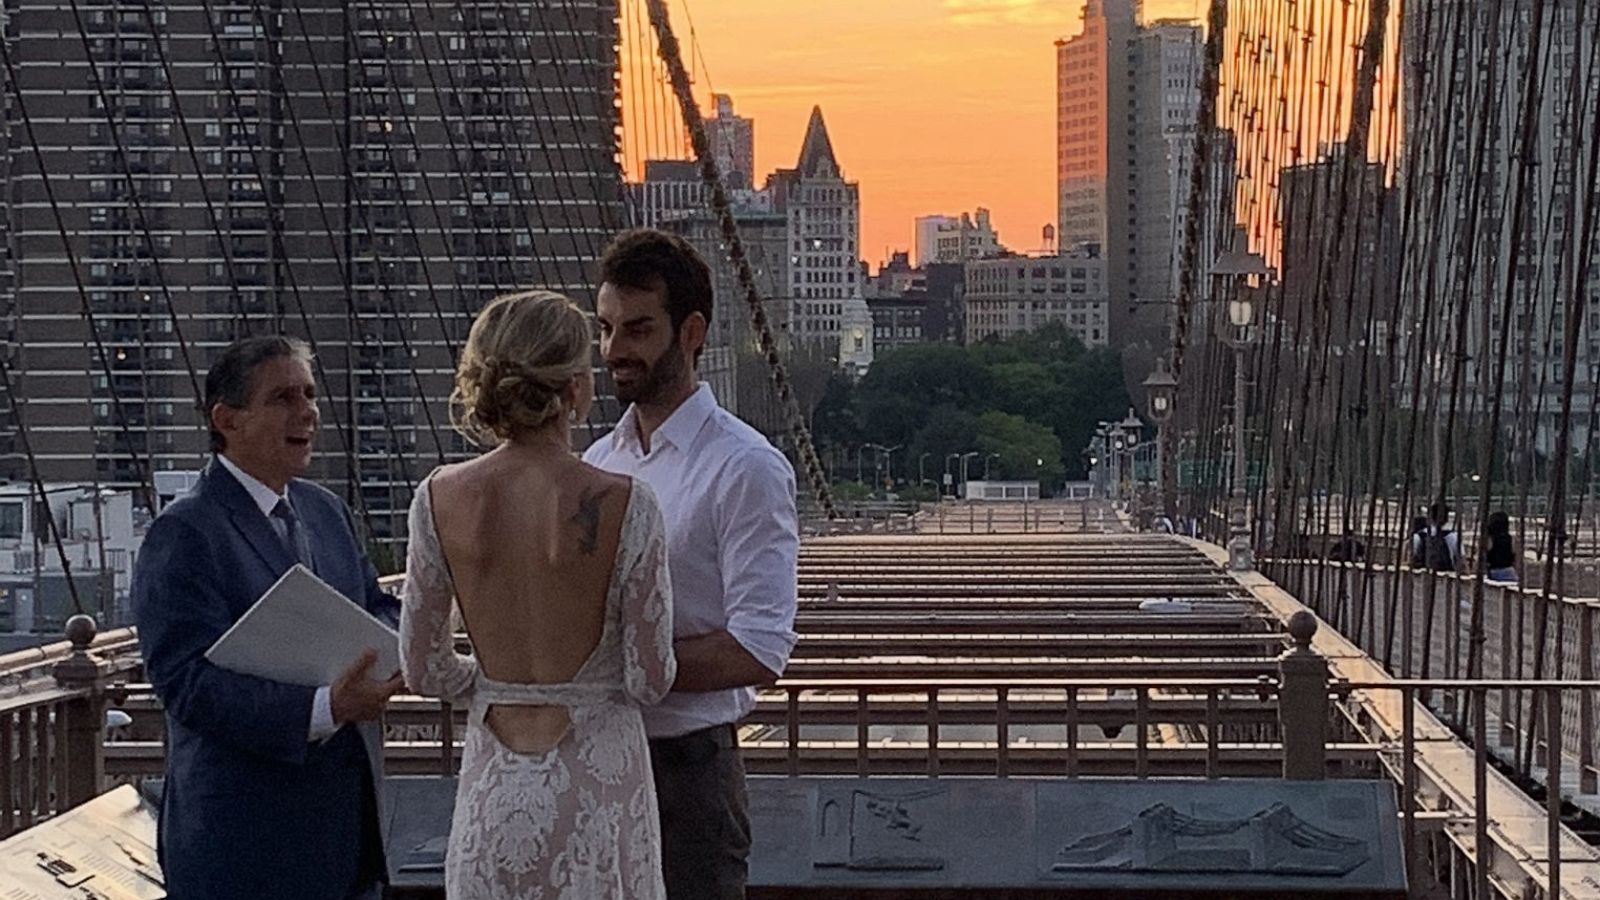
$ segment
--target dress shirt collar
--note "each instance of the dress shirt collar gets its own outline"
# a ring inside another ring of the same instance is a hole
[[[687,450],[718,406],[709,383],[701,382],[698,388],[657,428],[652,436],[653,448],[658,448],[662,440],[681,450]],[[619,423],[616,433],[619,446],[631,446],[644,456],[638,433],[637,406],[631,405]]]
[[[264,515],[269,516],[280,500],[288,501],[287,488],[283,494],[277,493],[257,479],[245,472],[225,455],[218,453],[216,459],[245,489],[253,501]]]

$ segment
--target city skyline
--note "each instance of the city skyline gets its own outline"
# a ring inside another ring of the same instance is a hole
[[[876,267],[893,251],[912,249],[916,217],[988,207],[1004,244],[1021,252],[1042,247],[1041,228],[1056,221],[1055,118],[1055,41],[1081,29],[1082,0],[887,0],[869,5],[827,0],[806,4],[803,17],[789,4],[754,4],[729,0],[698,0],[688,8],[698,53],[711,64],[697,72],[696,93],[705,115],[712,115],[711,93],[731,94],[740,114],[756,120],[756,172],[758,185],[773,170],[793,166],[813,106],[821,105],[847,177],[861,184],[862,210],[861,256]],[[1144,0],[1145,19],[1203,16],[1204,0]],[[692,30],[682,7],[674,6],[675,26],[686,37]],[[899,52],[885,53],[886,38],[898,32],[906,37]]]

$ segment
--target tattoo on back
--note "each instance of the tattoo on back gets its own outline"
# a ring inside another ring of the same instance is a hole
[[[585,489],[579,501],[578,511],[569,520],[581,529],[580,542],[580,550],[585,555],[593,555],[598,551],[598,537],[602,502],[612,489],[608,487],[599,490]]]

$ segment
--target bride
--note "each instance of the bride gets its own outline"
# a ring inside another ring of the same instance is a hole
[[[446,894],[454,900],[513,898],[663,898],[658,811],[640,708],[661,700],[674,679],[670,586],[662,518],[655,497],[644,483],[586,466],[571,453],[570,428],[586,417],[593,398],[590,325],[586,314],[561,295],[538,291],[499,297],[479,313],[460,359],[451,406],[458,431],[494,449],[469,462],[438,468],[418,486],[411,508],[401,631],[405,681],[414,690],[470,709],[446,866]],[[474,654],[454,652],[454,608],[458,607]]]

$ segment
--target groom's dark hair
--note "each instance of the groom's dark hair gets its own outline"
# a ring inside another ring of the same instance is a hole
[[[655,229],[640,228],[627,231],[618,236],[604,252],[599,264],[600,282],[643,291],[664,289],[666,307],[675,335],[691,314],[700,313],[710,327],[713,308],[713,289],[710,269],[700,253],[682,237]]]

